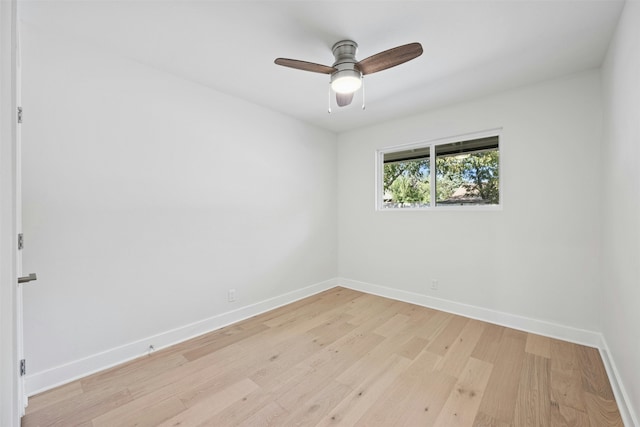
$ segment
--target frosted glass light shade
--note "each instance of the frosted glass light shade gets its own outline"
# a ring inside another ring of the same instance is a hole
[[[348,70],[341,70],[333,74],[331,80],[331,86],[333,90],[337,93],[346,94],[352,93],[356,91],[360,88],[362,84],[361,79],[361,75],[359,71],[347,69]]]

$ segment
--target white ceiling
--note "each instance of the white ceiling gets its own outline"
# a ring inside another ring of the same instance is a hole
[[[342,132],[402,116],[594,67],[601,65],[624,3],[620,1],[552,0],[529,1],[513,0],[491,1],[282,1],[148,1],[47,0],[20,2],[22,21],[45,30],[64,34],[223,92],[239,97],[335,132]],[[380,51],[411,42],[420,42],[425,50],[422,56],[405,64],[366,77],[366,111],[361,110],[361,94],[356,94],[352,105],[343,109],[333,106],[333,114],[327,114],[328,84],[329,76],[276,66],[273,62],[276,57],[285,57],[332,65],[331,45],[342,39],[353,39],[359,44],[358,58],[363,59]]]

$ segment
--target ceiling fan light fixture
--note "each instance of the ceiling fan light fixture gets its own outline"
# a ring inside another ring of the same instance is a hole
[[[335,60],[332,66],[328,66],[306,61],[284,58],[276,58],[275,64],[301,70],[330,75],[330,96],[332,89],[336,94],[336,102],[339,107],[347,106],[352,102],[354,93],[363,87],[363,76],[378,72],[399,65],[416,58],[423,53],[422,44],[415,42],[400,46],[377,53],[361,61],[357,61],[356,56],[358,44],[351,40],[342,40],[333,45],[332,50]],[[364,88],[363,90],[363,110],[364,108]]]
[[[361,74],[358,70],[352,69],[344,69],[336,72],[331,76],[331,87],[335,93],[348,94],[353,93],[359,89],[362,85]]]

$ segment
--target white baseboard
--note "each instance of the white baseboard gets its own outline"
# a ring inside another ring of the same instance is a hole
[[[634,409],[629,403],[631,402],[625,388],[616,366],[613,358],[610,357],[610,349],[604,336],[601,336],[600,354],[609,378],[611,385],[624,425],[628,427],[640,426],[640,423],[637,415],[634,411]]]
[[[435,309],[520,330],[584,345],[599,348],[601,343],[601,335],[595,332],[513,314],[462,303],[407,291],[367,283],[344,278],[338,278],[338,284],[347,288]]]
[[[130,343],[52,368],[25,376],[25,391],[28,397],[44,391],[131,360],[147,354],[147,347],[149,342],[153,342],[157,350],[176,344],[234,323],[327,290],[337,286],[337,279],[332,279],[227,312],[190,324]]]

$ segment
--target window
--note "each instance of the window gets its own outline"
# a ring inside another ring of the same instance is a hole
[[[378,171],[377,209],[415,209],[448,206],[500,206],[500,167],[499,134],[496,130],[477,134],[382,150],[377,151]]]

